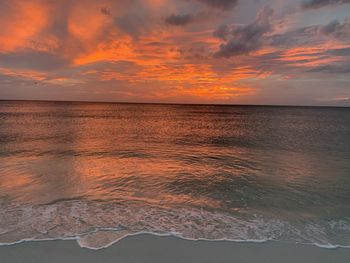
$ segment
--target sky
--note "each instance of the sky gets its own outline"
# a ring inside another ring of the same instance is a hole
[[[0,0],[0,99],[138,102],[183,103],[306,105],[350,106],[350,0],[127,0],[25,0]]]

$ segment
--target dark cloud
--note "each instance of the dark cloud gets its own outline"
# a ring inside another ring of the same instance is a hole
[[[321,73],[340,74],[349,74],[350,72],[350,64],[343,64],[341,65],[332,64],[328,65],[324,65],[316,67],[313,68],[308,71],[310,72],[317,73]]]
[[[221,25],[220,27],[213,31],[213,36],[220,39],[226,40],[229,35],[230,30],[228,26],[226,25]]]
[[[310,26],[308,27],[304,27],[293,30],[278,34],[275,34],[271,36],[271,45],[273,46],[282,47],[286,48],[287,47],[302,45],[308,44],[309,42],[315,40],[311,37],[318,33],[318,26]],[[290,40],[293,39],[293,41]]]
[[[216,11],[221,12],[221,11],[230,10],[234,7],[235,7],[238,2],[238,0],[197,0],[200,2],[215,10],[210,10],[202,11],[197,13],[175,14],[173,14],[165,18],[164,20],[166,24],[174,26],[184,26],[201,20],[205,20],[208,19],[208,16],[212,16]]]
[[[337,20],[334,20],[327,24],[319,27],[319,32],[320,32],[325,35],[330,35],[334,37],[340,38],[345,37],[350,34],[350,19],[346,20],[342,23]]]
[[[350,0],[304,0],[302,3],[302,7],[305,9],[315,9],[330,5],[332,5],[345,4],[350,3]]]
[[[164,19],[164,22],[169,25],[176,26],[184,26],[197,22],[206,22],[211,21],[212,18],[216,18],[217,16],[217,12],[210,10],[203,10],[195,13],[175,14],[168,16]]]
[[[168,46],[170,44],[166,42],[156,41],[152,41],[154,42],[150,42],[145,45],[149,46],[160,47],[164,46]]]
[[[312,44],[317,45],[320,43],[324,42],[324,37],[335,38],[342,41],[348,41],[350,37],[350,19],[346,19],[345,21],[341,22],[337,20],[334,20],[324,25],[315,25],[298,28],[293,30],[278,34],[271,35],[271,45],[273,46],[286,48],[287,47],[306,45]]]
[[[210,7],[215,8],[216,8],[224,10],[231,9],[238,3],[238,0],[198,0],[203,3],[204,3]]]
[[[62,58],[54,54],[43,52],[31,50],[26,50],[28,51],[24,51],[13,53],[0,53],[0,65],[7,67],[13,68],[26,69],[46,71],[55,70],[62,68],[70,64],[68,60]]]
[[[343,56],[347,57],[346,56],[350,57],[350,46],[349,48],[345,48],[335,49],[329,51],[330,54],[336,56]]]
[[[339,30],[341,27],[341,25],[339,21],[338,20],[334,20],[332,21],[326,25],[321,28],[321,32],[327,35],[339,31]]]
[[[180,58],[187,59],[193,60],[191,59],[198,60],[206,59],[210,58],[209,48],[208,43],[202,42],[194,42],[196,43],[192,43],[191,47],[183,47],[176,50]]]
[[[256,19],[253,23],[243,26],[239,26],[232,29],[232,31],[227,38],[228,39],[225,43],[221,44],[219,51],[216,52],[215,57],[230,57],[232,56],[246,54],[259,49],[262,44],[264,35],[267,33],[272,31],[272,26],[270,20],[274,13],[274,11],[270,6],[265,6],[258,14]]]
[[[132,0],[134,1],[111,1],[109,9],[113,19],[115,25],[120,31],[133,37],[133,38],[137,38],[142,35],[147,35],[155,29],[156,25],[159,21],[159,18],[166,14],[162,9],[155,9],[150,5],[150,1]]]
[[[131,14],[125,14],[114,19],[114,24],[124,33],[136,38],[141,35],[151,30],[153,25],[150,21],[150,17],[145,16],[147,15],[139,14],[135,14],[134,16]]]
[[[178,26],[183,26],[194,22],[195,20],[195,15],[191,14],[179,14],[177,15],[173,14],[165,18],[165,23],[169,25]]]

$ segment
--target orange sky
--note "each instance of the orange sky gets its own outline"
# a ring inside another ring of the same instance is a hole
[[[207,103],[339,105],[350,106],[350,96],[350,5],[337,2],[308,0],[302,1],[264,0],[257,2],[253,0],[146,0],[128,1],[110,0],[60,1],[38,0],[3,0],[0,5],[0,99],[96,100],[105,101]]]

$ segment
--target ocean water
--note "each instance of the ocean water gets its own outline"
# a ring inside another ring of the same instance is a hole
[[[66,239],[76,239],[81,246],[96,249],[108,246],[126,236],[141,233],[151,233],[159,235],[173,235],[188,239],[228,240],[241,241],[264,241],[269,240],[308,243],[327,247],[350,246],[350,108],[280,107],[179,105],[48,102],[19,102],[1,101],[0,106],[0,244],[10,244],[27,240]]]

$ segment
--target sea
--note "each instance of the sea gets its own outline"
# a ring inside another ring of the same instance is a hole
[[[27,101],[0,101],[0,244],[7,245],[25,241],[75,239],[81,247],[96,249],[107,247],[125,237],[142,233],[177,237],[192,240],[229,240],[239,242],[259,242],[272,241],[311,244],[324,247],[350,247],[350,108],[314,107],[147,104]]]

